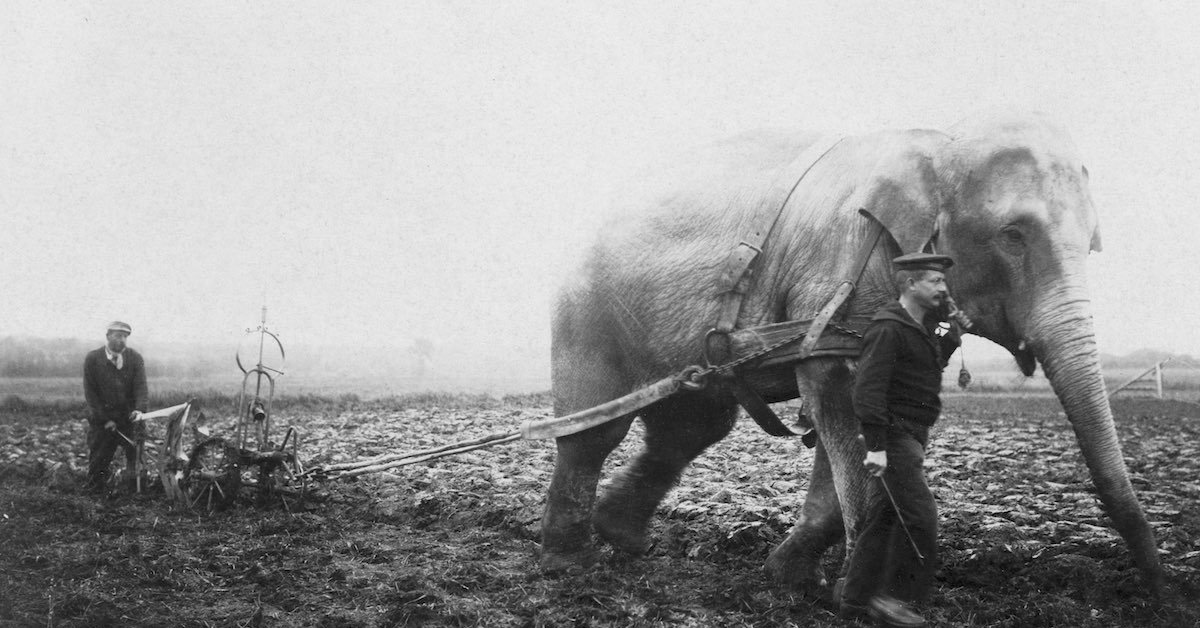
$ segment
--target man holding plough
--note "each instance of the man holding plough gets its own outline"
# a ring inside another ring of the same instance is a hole
[[[104,491],[112,458],[118,446],[124,448],[128,469],[135,469],[138,453],[136,444],[140,427],[137,423],[147,406],[148,392],[144,361],[140,354],[125,344],[132,328],[124,322],[114,321],[107,326],[105,345],[88,353],[85,359],[83,372],[85,397],[90,410],[87,441],[89,452],[88,487],[97,491]]]

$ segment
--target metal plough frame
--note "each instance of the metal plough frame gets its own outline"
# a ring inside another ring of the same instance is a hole
[[[263,347],[268,336],[274,341],[283,356],[283,346],[278,337],[266,328],[266,310],[264,306],[261,324],[255,329],[247,329],[248,334],[259,333],[259,356],[255,367],[246,369],[239,354],[235,361],[244,374],[241,394],[238,401],[239,413],[235,444],[219,437],[210,437],[202,428],[195,431],[203,438],[186,454],[183,449],[183,436],[190,420],[200,413],[194,400],[149,414],[145,418],[168,417],[164,450],[161,456],[159,474],[167,495],[182,506],[209,511],[223,508],[231,504],[241,486],[258,488],[260,501],[278,496],[286,508],[290,508],[284,495],[295,492],[302,500],[307,490],[307,474],[298,454],[300,434],[294,426],[287,430],[281,443],[277,445],[270,440],[275,377],[284,373],[263,364]],[[254,393],[249,395],[250,379],[255,378]],[[264,378],[268,386],[264,397]]]

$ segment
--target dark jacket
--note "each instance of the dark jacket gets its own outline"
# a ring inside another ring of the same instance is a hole
[[[864,335],[864,347],[859,362],[853,397],[853,406],[869,451],[885,450],[887,427],[900,419],[930,427],[938,419],[941,407],[940,396],[942,373],[952,353],[960,345],[960,335],[955,326],[941,338],[935,334],[939,317],[933,312],[926,316],[923,326],[916,323],[897,301],[880,310],[873,318]]]
[[[133,410],[146,411],[148,392],[144,361],[140,354],[128,347],[123,352],[123,368],[118,370],[107,358],[104,346],[87,353],[84,364],[84,388],[86,401],[91,411],[91,424],[102,425],[107,421],[126,422]]]

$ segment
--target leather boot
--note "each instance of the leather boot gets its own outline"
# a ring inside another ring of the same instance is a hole
[[[843,592],[845,584],[845,577],[838,579],[834,585],[832,591],[832,601],[838,608],[838,616],[844,619],[855,620],[871,620],[869,605],[843,599]]]
[[[881,595],[872,597],[868,604],[869,615],[883,625],[895,628],[918,628],[925,625],[925,619],[914,611],[905,603],[891,596]]]

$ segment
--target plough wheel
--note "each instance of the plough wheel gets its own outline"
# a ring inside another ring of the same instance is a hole
[[[234,449],[221,438],[209,438],[196,445],[185,470],[182,484],[188,505],[191,509],[209,512],[223,509],[232,503],[241,484],[241,475]]]
[[[277,464],[264,464],[260,465],[257,481],[259,492],[260,505],[272,505],[277,498],[286,510],[292,511],[294,506],[302,506],[306,495],[307,483],[305,478],[299,476],[292,463],[280,460]]]

